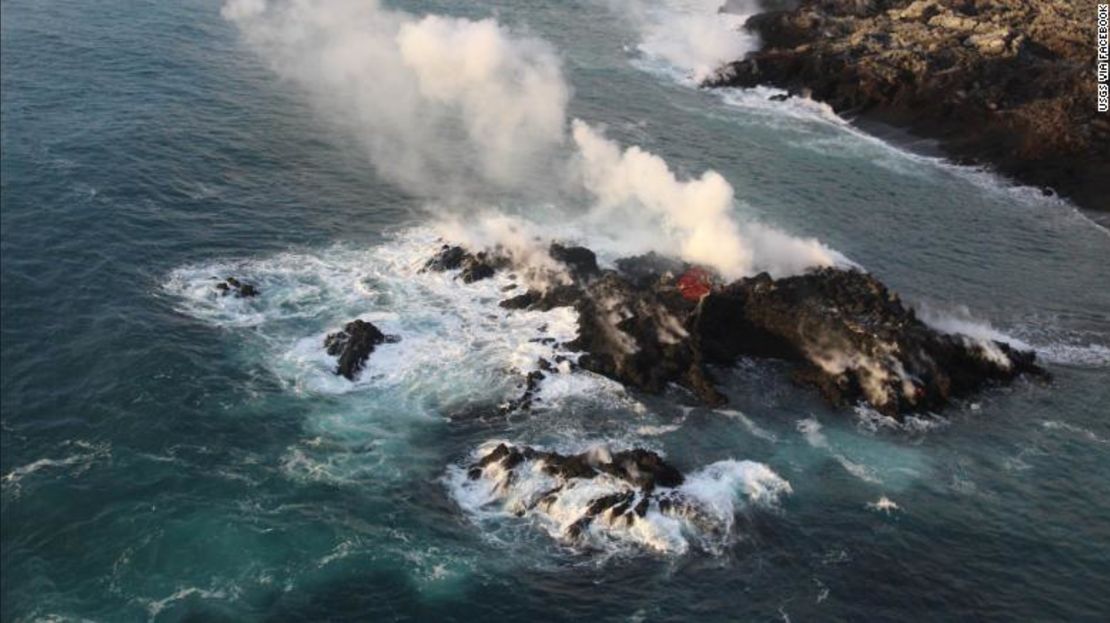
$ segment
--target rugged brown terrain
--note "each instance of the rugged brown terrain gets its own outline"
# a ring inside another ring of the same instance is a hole
[[[915,134],[939,139],[942,148],[957,162],[985,164],[1019,181],[1058,192],[1086,208],[1110,211],[1110,114],[1096,112],[1095,0],[800,0],[788,8],[761,13],[749,19],[745,27],[761,35],[763,49],[723,67],[705,83],[705,87],[773,85],[829,103],[837,112],[868,117],[905,127]]]

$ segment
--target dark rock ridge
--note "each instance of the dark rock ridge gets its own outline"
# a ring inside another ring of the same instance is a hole
[[[348,323],[343,330],[327,335],[324,342],[325,349],[329,355],[338,357],[336,373],[348,379],[353,381],[364,366],[366,361],[378,345],[384,343],[393,343],[399,341],[400,337],[383,334],[374,324],[357,319]]]
[[[924,324],[897,296],[871,275],[853,270],[824,269],[775,281],[765,274],[726,285],[705,298],[690,322],[693,332],[698,335],[706,361],[727,364],[740,356],[780,358],[796,363],[795,380],[816,387],[829,402],[840,407],[863,400],[884,414],[939,410],[955,397],[969,395],[987,383],[1012,381],[1020,373],[1040,373],[1032,352],[1018,351],[1006,344],[940,333]]]
[[[683,484],[684,478],[681,472],[666,462],[656,453],[641,449],[633,449],[619,452],[603,457],[589,452],[573,455],[561,455],[557,453],[535,450],[529,447],[519,447],[502,443],[469,468],[469,476],[473,479],[480,476],[481,469],[492,463],[496,462],[506,469],[512,469],[524,461],[542,461],[544,473],[566,480],[577,478],[589,479],[603,473],[625,481],[643,491],[650,492],[657,486],[672,488]]]
[[[533,510],[545,511],[555,503],[564,492],[575,489],[582,482],[605,476],[617,479],[622,485],[587,502],[580,516],[566,527],[564,537],[577,540],[596,520],[610,524],[630,526],[646,515],[649,509],[665,514],[696,520],[701,519],[703,524],[711,524],[712,520],[695,500],[675,489],[684,482],[683,474],[654,452],[642,449],[633,449],[612,453],[605,450],[568,455],[501,443],[467,468],[469,479],[491,478],[501,488],[506,488],[525,477],[527,466],[537,465],[542,472],[553,480],[552,487],[524,501],[522,506],[512,510],[519,516]]]
[[[578,311],[578,337],[561,347],[581,353],[576,365],[645,392],[660,393],[672,383],[687,389],[703,402],[715,406],[726,402],[709,369],[710,364],[728,366],[741,357],[773,358],[793,362],[796,382],[815,387],[833,405],[850,405],[863,401],[886,415],[936,411],[955,398],[966,396],[993,382],[1009,382],[1024,373],[1043,375],[1032,352],[1019,351],[1004,343],[941,333],[927,326],[875,277],[859,271],[828,268],[776,280],[764,273],[723,285],[711,271],[652,254],[617,261],[618,268],[568,272],[586,275],[543,291],[531,290],[500,302],[502,308],[544,310],[567,305]],[[529,374],[525,395],[512,406],[529,406],[544,372]]]
[[[944,150],[958,162],[987,164],[1024,183],[1055,190],[1090,209],[1110,210],[1110,117],[1096,111],[1095,74],[1095,0],[801,0],[792,8],[764,12],[749,19],[745,27],[761,36],[764,48],[720,69],[704,86],[751,87],[762,83],[812,95],[841,113],[860,114],[908,128],[916,134],[939,139]]]
[[[217,282],[215,287],[222,297],[232,293],[238,298],[247,298],[259,295],[260,291],[253,285],[245,283],[234,277],[229,277],[224,280]]]

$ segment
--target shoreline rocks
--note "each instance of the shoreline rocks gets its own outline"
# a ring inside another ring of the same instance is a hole
[[[761,36],[763,48],[725,66],[703,84],[707,87],[772,85],[825,102],[841,114],[859,114],[939,140],[941,148],[957,162],[988,165],[1023,183],[1058,192],[1086,209],[1110,210],[1110,117],[1095,110],[1094,0],[801,0],[792,8],[767,11],[749,18],[745,27]]]

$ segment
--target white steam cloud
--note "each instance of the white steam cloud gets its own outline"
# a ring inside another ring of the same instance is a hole
[[[477,183],[510,190],[521,188],[540,172],[546,156],[564,141],[568,89],[562,77],[559,58],[548,44],[536,39],[513,37],[492,19],[475,21],[431,15],[421,18],[383,8],[376,0],[293,0],[285,3],[259,0],[231,0],[225,4],[222,15],[239,26],[250,46],[280,75],[307,91],[319,109],[351,125],[379,171],[414,194],[442,197]]]
[[[570,182],[592,194],[597,204],[584,215],[594,234],[607,237],[624,251],[654,250],[713,268],[731,279],[766,270],[777,276],[843,262],[843,258],[815,240],[801,240],[761,224],[740,224],[735,217],[734,189],[720,174],[709,170],[696,179],[680,180],[662,158],[634,146],[624,149],[581,120],[575,120],[568,139],[566,110],[570,94],[557,53],[544,41],[511,33],[492,19],[473,20],[432,15],[419,17],[383,7],[375,0],[227,0],[222,14],[239,27],[248,43],[277,73],[307,92],[317,107],[362,142],[376,170],[408,191],[454,207],[492,192],[526,192],[531,199]],[[520,257],[534,256],[521,229],[496,218],[480,235],[501,231],[509,239],[497,241]],[[719,48],[701,36],[711,50],[697,58],[736,54],[732,47]],[[475,224],[475,214],[455,215],[455,222]]]
[[[765,270],[777,276],[799,273],[812,266],[829,266],[847,262],[842,256],[814,239],[799,239],[764,225],[748,223],[741,227],[734,215],[734,188],[719,174],[711,170],[692,180],[679,180],[662,158],[635,146],[623,149],[584,122],[576,119],[572,125],[572,134],[581,158],[581,176],[585,187],[596,196],[605,221],[629,228],[629,223],[646,221],[658,223],[653,246],[673,250],[685,260],[714,268],[727,278],[734,279]]]
[[[640,38],[638,50],[646,56],[663,61],[699,83],[724,64],[738,59],[758,46],[758,37],[741,29],[749,15],[759,11],[755,0],[665,0],[661,2],[648,2],[644,0],[608,0],[613,11],[630,18],[639,32]]]
[[[751,251],[742,244],[738,226],[731,214],[733,206],[733,187],[715,171],[707,171],[699,179],[683,182],[678,180],[662,158],[634,146],[621,152],[620,147],[580,120],[573,122],[573,137],[583,160],[582,173],[586,188],[596,195],[602,208],[612,210],[627,206],[640,207],[661,218],[665,231],[671,234],[682,257],[692,262],[709,265],[721,271],[725,276],[736,277],[747,271],[752,262]]]

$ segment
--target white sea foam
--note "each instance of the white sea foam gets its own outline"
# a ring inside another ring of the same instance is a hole
[[[764,86],[758,86],[749,88],[722,88],[714,90],[724,103],[736,108],[742,109],[751,116],[752,121],[785,129],[798,129],[798,122],[811,125],[817,128],[843,130],[854,136],[863,136],[878,141],[855,128],[846,120],[837,114],[828,104],[805,97],[788,97],[789,93],[779,88]]]
[[[830,105],[801,96],[786,97],[787,91],[773,87],[757,86],[750,88],[720,88],[714,90],[725,104],[744,110],[745,118],[735,120],[740,123],[755,123],[803,134],[792,144],[832,156],[854,153],[881,167],[901,175],[920,177],[939,172],[962,180],[985,192],[1017,204],[1058,210],[1062,208],[1069,209],[1071,214],[1105,234],[1110,234],[1106,228],[1087,217],[1072,204],[1057,196],[1045,196],[1041,189],[1019,184],[996,173],[985,167],[956,164],[943,157],[919,153],[871,134],[836,113]]]
[[[672,424],[670,425],[641,425],[636,428],[636,433],[643,436],[661,436],[675,432],[681,429],[682,424]]]
[[[879,412],[865,404],[858,404],[854,409],[857,425],[860,430],[869,433],[875,433],[881,430],[898,431],[906,433],[924,433],[948,425],[951,421],[938,414],[926,414],[922,415],[910,414],[903,415],[901,420]]]
[[[888,515],[901,510],[899,505],[884,495],[874,502],[867,503],[866,507],[871,510],[884,513]]]
[[[161,599],[149,599],[143,600],[151,619],[157,618],[159,614],[176,602],[191,599],[233,601],[239,598],[241,590],[235,585],[226,588],[204,589],[197,587],[184,587]]]
[[[1057,420],[1047,420],[1042,422],[1042,428],[1049,430],[1063,431],[1072,434],[1089,441],[1099,444],[1110,444],[1110,439],[1103,438],[1090,429]]]
[[[759,438],[776,444],[779,440],[775,434],[760,427],[748,417],[740,411],[729,409],[719,409],[716,412],[738,421],[753,435]]]
[[[111,460],[111,446],[107,442],[95,443],[82,440],[67,440],[58,445],[63,452],[61,457],[44,457],[12,469],[0,479],[4,493],[19,498],[23,480],[43,471],[52,471],[61,470],[69,477],[78,477],[98,462]]]
[[[608,495],[633,493],[635,497],[632,507],[643,495],[623,480],[601,473],[590,479],[577,478],[566,481],[544,473],[542,460],[527,460],[509,471],[496,462],[486,466],[478,479],[469,479],[465,465],[451,466],[444,479],[452,496],[463,510],[480,525],[516,517],[529,522],[560,542],[612,552],[635,548],[673,554],[683,554],[693,547],[717,554],[732,538],[735,513],[751,505],[770,507],[791,491],[789,483],[764,464],[750,461],[722,460],[687,475],[684,483],[676,488],[657,487],[642,518],[634,513],[614,517],[607,511],[600,514],[575,538],[567,531],[582,518],[593,501]],[[497,440],[483,444],[470,458],[473,462],[504,441]],[[657,499],[669,498],[689,502],[672,508],[661,507]],[[606,445],[600,445],[591,450],[601,456],[611,452]]]
[[[434,228],[417,228],[401,233],[384,244],[363,251],[337,247],[313,253],[283,253],[269,258],[188,266],[172,272],[163,289],[175,297],[178,311],[220,328],[253,327],[259,349],[259,360],[298,393],[344,394],[354,391],[397,389],[443,400],[507,397],[515,377],[535,369],[538,357],[575,356],[557,346],[577,335],[577,317],[572,308],[559,308],[546,312],[501,310],[495,302],[514,293],[502,291],[515,283],[505,270],[493,278],[463,285],[453,273],[421,272],[422,265],[442,244]],[[362,318],[401,338],[397,343],[379,345],[354,383],[334,374],[335,360],[323,350],[323,337],[355,318]],[[258,287],[263,294],[252,298],[222,296],[214,289],[215,279],[233,275]],[[567,387],[552,387],[552,398]],[[540,338],[554,340],[555,344],[533,341]]]
[[[852,459],[842,452],[836,450],[831,446],[827,437],[822,431],[822,426],[815,416],[797,421],[797,429],[811,447],[825,450],[851,475],[865,482],[880,485],[883,481],[872,467]]]

